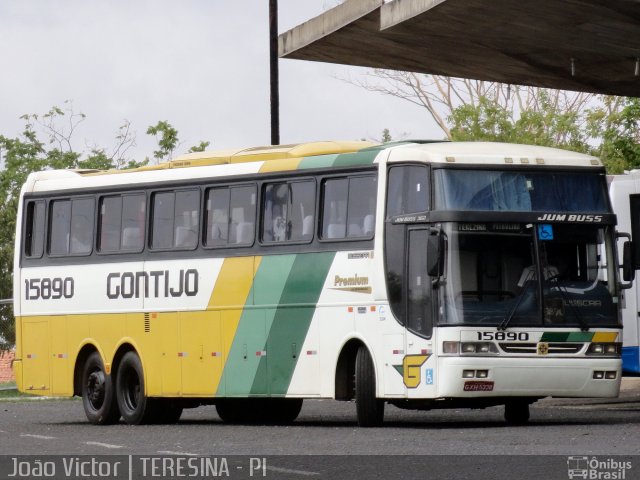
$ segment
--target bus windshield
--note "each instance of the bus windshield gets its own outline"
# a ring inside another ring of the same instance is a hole
[[[435,209],[469,211],[545,211],[582,213],[587,212],[608,212],[606,183],[603,175],[598,173],[505,171],[457,169],[436,169],[434,173],[435,201]]]
[[[611,228],[591,225],[545,225],[448,223],[443,226],[447,241],[447,266],[443,277],[439,282],[441,303],[440,324],[476,324],[498,326],[572,326],[584,328],[591,326],[618,326],[616,282],[608,282],[607,278],[615,278]]]

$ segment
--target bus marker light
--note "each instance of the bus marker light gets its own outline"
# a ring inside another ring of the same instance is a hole
[[[399,350],[395,349],[397,350],[393,350],[393,354],[395,355],[404,354],[404,350]]]
[[[267,352],[265,351],[256,351],[256,356],[261,357],[266,356],[267,354]]]
[[[211,356],[213,357],[217,357],[220,356],[220,352],[211,352]]]
[[[354,310],[353,307],[348,307],[348,311],[349,313],[353,313]]]
[[[609,371],[605,372],[605,378],[608,379],[614,379],[618,376],[617,375],[616,371]]]
[[[422,349],[421,352],[422,355],[426,355],[431,354],[431,351],[428,349]]]
[[[186,357],[188,356],[188,352],[178,352],[178,357]]]
[[[448,354],[457,354],[458,352],[459,342],[453,341],[447,341],[443,342],[443,353]]]
[[[305,353],[310,356],[313,355],[317,355],[317,351],[315,350],[309,350]]]

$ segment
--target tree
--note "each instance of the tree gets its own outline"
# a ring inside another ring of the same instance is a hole
[[[209,141],[201,141],[198,145],[193,146],[188,150],[188,154],[189,153],[203,152],[209,147],[210,143]]]
[[[97,169],[130,168],[141,166],[146,162],[136,162],[126,157],[127,150],[135,144],[135,136],[132,132],[128,120],[121,126],[115,138],[115,146],[111,149],[93,147],[86,153],[76,151],[73,146],[74,136],[78,125],[87,118],[84,114],[74,112],[70,102],[65,102],[64,108],[54,107],[43,115],[29,114],[21,117],[25,122],[23,132],[14,139],[0,134],[0,151],[2,155],[3,165],[0,171],[0,299],[12,298],[13,257],[17,210],[20,190],[30,173],[47,169]],[[6,348],[15,342],[15,332],[11,305],[0,305],[0,349]]]
[[[611,173],[618,173],[625,169],[640,166],[638,129],[640,118],[640,108],[638,99],[605,96],[581,92],[573,92],[431,75],[383,70],[371,70],[364,81],[353,82],[369,90],[396,97],[424,108],[428,116],[440,129],[447,140],[476,140],[499,141],[550,146],[593,154],[600,157]]]
[[[153,152],[155,160],[159,162],[170,159],[173,155],[173,152],[179,143],[178,132],[168,121],[158,121],[156,125],[149,126],[146,133],[155,136],[158,142],[158,149]]]

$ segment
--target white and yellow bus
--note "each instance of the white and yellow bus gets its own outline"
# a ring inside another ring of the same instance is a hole
[[[290,422],[297,417],[304,399],[355,400],[359,425],[381,425],[386,403],[408,409],[504,406],[506,421],[521,424],[529,419],[529,405],[542,397],[616,397],[621,374],[618,271],[615,220],[608,198],[604,168],[595,157],[550,148],[492,143],[409,142],[381,145],[358,142],[322,142],[186,155],[163,165],[128,171],[44,171],[30,175],[21,192],[15,253],[14,304],[17,327],[16,378],[20,391],[43,395],[81,396],[88,420],[95,424],[176,422],[185,408],[214,403],[223,421]]]

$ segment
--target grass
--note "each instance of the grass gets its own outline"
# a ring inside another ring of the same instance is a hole
[[[49,399],[54,398],[57,400],[76,400],[78,397],[43,397],[26,393],[22,393],[17,390],[15,382],[0,382],[0,402],[5,401],[17,401],[35,399]]]

